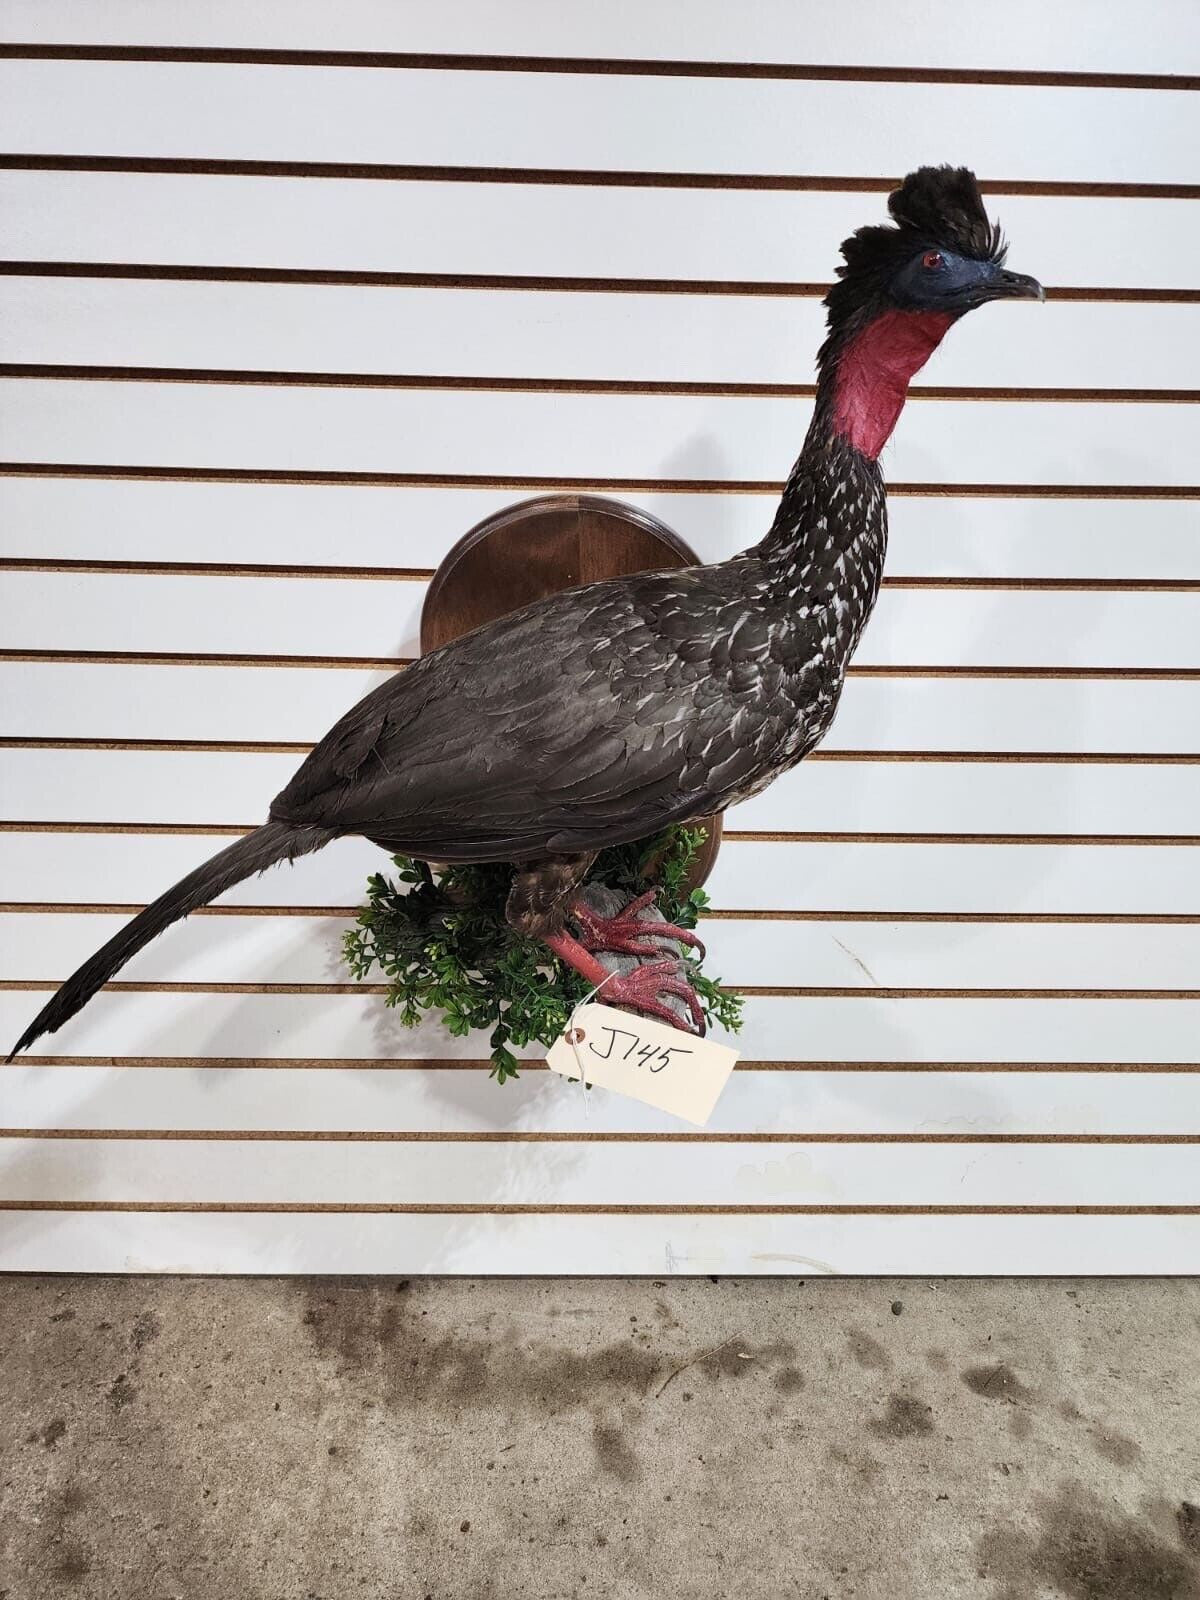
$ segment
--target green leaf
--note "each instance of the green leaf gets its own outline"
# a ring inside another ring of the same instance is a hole
[[[518,1059],[508,1047],[539,1043],[548,1048],[564,1031],[572,1009],[588,994],[591,985],[538,942],[521,938],[508,926],[504,914],[513,869],[504,863],[447,867],[435,872],[425,863],[397,854],[395,880],[374,873],[367,881],[367,901],[343,939],[343,959],[355,981],[363,981],[378,968],[388,982],[385,1005],[395,1008],[404,1026],[415,1027],[427,1013],[436,1014],[452,1036],[463,1037],[478,1029],[490,1029],[491,1074],[500,1084],[518,1075]],[[656,887],[659,907],[666,919],[691,928],[709,900],[701,889],[688,889],[687,876],[706,838],[705,829],[676,826],[654,837],[601,852],[588,879],[632,898],[650,886]],[[689,959],[687,970],[709,1022],[731,1031],[740,1027],[741,999],[704,974],[699,963]]]

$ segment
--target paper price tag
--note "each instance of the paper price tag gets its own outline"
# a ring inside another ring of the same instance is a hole
[[[705,1125],[738,1058],[738,1052],[655,1020],[593,1002],[578,1008],[566,1033],[550,1047],[546,1065],[562,1075],[608,1088],[699,1126]]]

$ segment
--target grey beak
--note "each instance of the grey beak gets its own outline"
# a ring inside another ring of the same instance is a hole
[[[1001,270],[991,285],[991,298],[1023,298],[1044,301],[1046,297],[1044,287],[1033,277],[1005,270]]]

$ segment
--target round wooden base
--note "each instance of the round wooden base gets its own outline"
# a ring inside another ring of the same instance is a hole
[[[645,571],[663,570],[698,564],[698,557],[675,532],[645,511],[611,499],[585,495],[563,494],[534,497],[510,506],[477,524],[451,549],[438,568],[428,590],[421,617],[420,640],[422,654],[526,604],[578,584]],[[722,818],[718,815],[699,820],[709,835],[691,874],[694,887],[708,878],[720,846]]]

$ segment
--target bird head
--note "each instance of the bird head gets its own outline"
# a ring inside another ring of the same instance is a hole
[[[822,375],[814,421],[814,435],[845,439],[864,456],[878,457],[903,407],[908,384],[955,321],[977,307],[997,299],[1045,299],[1043,288],[1035,279],[1005,269],[1006,246],[999,228],[986,214],[974,174],[967,169],[943,166],[917,168],[887,199],[894,225],[863,226],[843,243],[838,279],[826,296],[829,333],[818,357]]]
[[[826,298],[831,330],[848,319],[858,323],[888,310],[946,315],[954,319],[990,301],[1004,298],[1045,299],[1043,287],[1033,278],[1005,269],[1007,246],[998,225],[986,214],[975,176],[968,168],[922,167],[909,174],[888,199],[888,210],[896,226],[863,226],[841,245],[844,264],[837,269],[838,279]]]

